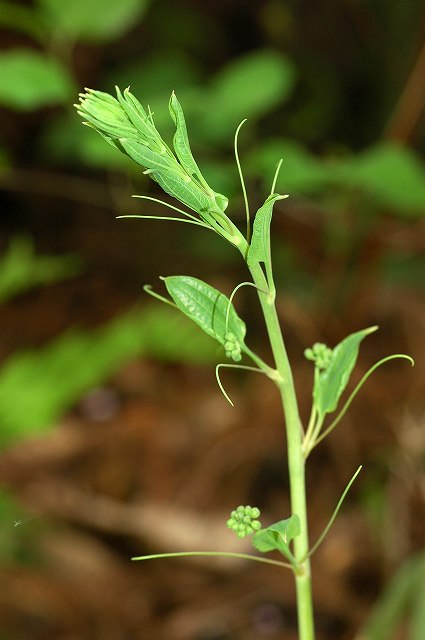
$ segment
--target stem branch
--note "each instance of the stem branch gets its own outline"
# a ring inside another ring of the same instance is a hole
[[[306,498],[305,473],[305,463],[302,445],[302,437],[303,431],[293,379],[292,372],[285,347],[273,296],[262,293],[268,289],[266,278],[259,262],[250,266],[251,275],[258,289],[258,294],[264,317],[277,370],[280,375],[275,380],[280,392],[286,424],[287,444],[291,507],[293,514],[297,514],[300,520],[301,532],[294,540],[294,555],[297,562],[297,570],[295,574],[297,601],[299,636],[299,640],[314,640],[314,627],[308,533],[308,522]]]

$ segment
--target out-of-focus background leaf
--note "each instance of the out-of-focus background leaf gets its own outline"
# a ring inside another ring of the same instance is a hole
[[[223,357],[216,344],[172,310],[147,300],[142,288],[147,282],[163,293],[158,275],[186,274],[200,277],[227,294],[247,275],[236,254],[217,237],[186,225],[114,219],[124,213],[164,214],[163,206],[130,198],[131,193],[162,197],[155,183],[80,122],[73,106],[84,86],[110,91],[128,86],[153,111],[156,124],[170,144],[174,131],[168,111],[169,94],[175,90],[184,108],[194,155],[212,187],[230,197],[229,214],[243,228],[246,215],[233,153],[233,133],[242,119],[248,118],[239,135],[240,156],[253,211],[265,202],[279,158],[283,161],[276,189],[291,196],[274,206],[273,251],[282,323],[292,361],[303,418],[308,416],[311,393],[311,369],[301,353],[316,340],[335,345],[350,333],[378,323],[380,330],[362,346],[357,367],[358,379],[376,359],[394,351],[407,352],[417,361],[412,371],[403,363],[390,363],[369,381],[342,424],[308,461],[313,541],[321,533],[343,487],[359,463],[365,467],[327,539],[314,558],[318,640],[421,640],[423,633],[424,466],[425,194],[425,78],[424,7],[420,0],[317,1],[266,0],[262,3],[113,0],[0,0],[0,540],[0,637],[9,640],[121,639],[220,640],[297,638],[291,579],[245,565],[176,563],[130,564],[131,554],[198,548],[230,549],[234,542],[224,526],[230,510],[240,503],[258,503],[268,523],[290,516],[280,404],[268,382],[254,374],[222,375],[236,407],[230,408],[215,386],[213,367]],[[249,344],[270,357],[253,291],[239,291],[234,303],[247,324]]]

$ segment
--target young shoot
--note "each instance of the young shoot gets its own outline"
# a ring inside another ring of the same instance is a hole
[[[179,551],[137,557],[133,560],[195,556],[240,558],[291,569],[295,580],[299,640],[314,640],[315,635],[310,558],[328,533],[346,496],[360,469],[356,471],[343,493],[325,529],[314,545],[310,546],[305,468],[308,456],[339,422],[369,375],[383,363],[396,358],[404,358],[414,363],[408,355],[396,354],[382,359],[370,368],[340,409],[341,398],[350,381],[363,339],[376,331],[378,327],[371,327],[352,333],[333,348],[317,343],[305,350],[305,356],[314,365],[311,415],[306,427],[301,421],[296,390],[276,307],[276,291],[272,261],[271,232],[274,204],[288,197],[275,192],[282,159],[278,162],[269,193],[255,215],[252,224],[249,200],[238,152],[238,137],[245,120],[237,127],[234,140],[234,153],[241,184],[246,216],[246,234],[241,232],[228,214],[228,198],[214,190],[206,181],[191,151],[183,110],[173,91],[169,103],[169,112],[175,128],[172,147],[165,142],[156,127],[150,109],[145,109],[129,89],[116,89],[116,96],[88,89],[81,95],[77,109],[87,125],[93,129],[118,151],[127,155],[169,195],[181,204],[176,206],[150,196],[135,196],[167,206],[178,215],[164,216],[144,215],[119,217],[135,217],[185,222],[214,231],[239,250],[251,278],[235,286],[230,298],[202,280],[187,275],[167,276],[162,278],[170,298],[165,298],[146,286],[144,291],[189,317],[198,327],[221,345],[225,355],[233,363],[219,363],[216,368],[217,382],[226,399],[233,404],[222,384],[219,373],[223,367],[263,373],[273,381],[278,390],[285,420],[290,501],[290,512],[288,517],[263,528],[259,520],[260,508],[241,505],[232,511],[226,525],[240,538],[249,536],[256,551],[261,556],[221,551]],[[233,304],[235,294],[243,286],[252,286],[256,291],[270,345],[271,363],[267,363],[246,345],[246,326]],[[279,552],[285,561],[262,557],[269,552]],[[328,426],[324,426],[327,416],[338,410],[337,416]],[[254,362],[255,366],[242,364],[244,356]]]

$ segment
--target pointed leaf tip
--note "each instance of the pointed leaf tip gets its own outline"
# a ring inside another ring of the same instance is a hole
[[[357,360],[360,344],[364,338],[377,330],[379,326],[373,326],[351,334],[337,345],[332,351],[330,359],[330,364],[316,376],[313,392],[314,403],[317,411],[322,418],[328,413],[332,413],[337,407],[339,400],[349,381],[352,372]]]

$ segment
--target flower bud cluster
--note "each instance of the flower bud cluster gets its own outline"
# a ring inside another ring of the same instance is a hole
[[[245,506],[241,505],[231,512],[231,516],[227,522],[227,527],[233,530],[240,539],[261,529],[261,524],[258,518],[260,515],[260,511],[257,507]]]
[[[206,223],[215,222],[217,217],[226,222],[227,218],[223,213],[228,203],[227,197],[213,191],[203,177],[192,155],[189,144],[183,111],[174,93],[172,94],[169,105],[170,114],[176,127],[176,133],[174,137],[174,153],[164,141],[155,126],[151,112],[145,110],[128,88],[122,92],[116,87],[117,98],[103,92],[89,89],[80,94],[80,103],[75,105],[80,115],[85,119],[85,123],[99,133],[114,147],[124,153],[144,168],[146,173],[161,186],[163,190],[199,214]]]
[[[331,362],[333,353],[331,349],[322,343],[315,343],[311,348],[307,348],[304,352],[304,356],[309,360],[314,362],[316,367],[321,370],[326,370],[329,366]]]
[[[238,362],[242,359],[241,350],[240,344],[233,332],[229,332],[225,334],[225,340],[224,345],[225,353],[226,357],[230,358],[236,362]]]

